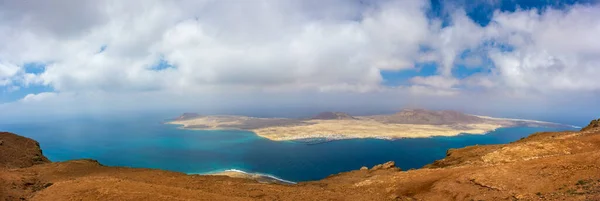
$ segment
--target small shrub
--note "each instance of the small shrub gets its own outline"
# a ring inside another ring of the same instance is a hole
[[[578,185],[583,185],[587,184],[591,182],[590,180],[580,180],[575,184]]]

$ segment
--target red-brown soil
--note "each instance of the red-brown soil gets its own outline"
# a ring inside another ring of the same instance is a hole
[[[251,180],[239,179],[222,176],[199,176],[159,170],[116,167],[106,167],[92,160],[80,160],[56,163],[45,163],[33,165],[38,160],[30,160],[33,155],[13,154],[0,156],[15,156],[15,158],[3,159],[0,168],[0,200],[204,200],[600,200],[600,128],[590,128],[580,132],[555,132],[537,133],[527,138],[506,145],[474,146],[458,149],[449,150],[446,158],[435,162],[421,169],[401,171],[389,163],[371,168],[342,173],[317,181],[300,183],[296,185],[262,184]],[[3,134],[1,139],[5,142],[0,147],[0,154],[5,152],[5,144],[30,140],[10,134]],[[31,154],[30,150],[39,150],[37,144],[30,141],[20,146],[23,153]]]
[[[0,132],[0,167],[9,168],[15,168],[28,167],[36,164],[40,164],[50,162],[46,157],[44,157],[37,141],[27,138],[15,135],[11,133],[4,132]]]

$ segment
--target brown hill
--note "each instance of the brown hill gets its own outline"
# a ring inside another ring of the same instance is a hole
[[[597,128],[600,128],[600,119],[596,119],[598,120],[593,120],[588,124],[589,125],[585,127],[581,130],[583,131]]]
[[[231,178],[223,176],[210,176],[188,175],[167,171],[103,166],[93,160],[82,160],[41,164],[26,168],[14,169],[0,168],[0,199],[65,200],[600,200],[600,127],[578,132],[551,132],[537,133],[521,140],[509,144],[499,145],[477,146],[448,150],[447,157],[421,169],[404,171],[395,168],[392,162],[370,168],[363,167],[359,170],[337,174],[319,181],[305,182],[293,185],[262,184],[251,180]]]
[[[464,114],[456,111],[446,110],[436,111],[421,109],[406,109],[391,115],[378,115],[370,116],[376,120],[385,123],[408,124],[425,124],[432,125],[453,124],[457,124],[476,123],[483,122],[484,120],[476,116]]]
[[[40,148],[38,142],[31,139],[15,135],[10,133],[4,132],[0,132],[0,167],[11,168],[16,168],[29,167],[36,164],[40,164],[50,162],[47,158],[43,156]]]
[[[202,116],[196,113],[183,113],[183,114],[174,119],[174,120],[178,121],[185,120],[193,119]]]
[[[310,119],[327,120],[351,120],[356,119],[356,118],[346,113],[340,112],[322,112],[315,116]]]

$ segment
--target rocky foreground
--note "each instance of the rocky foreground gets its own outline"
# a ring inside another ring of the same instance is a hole
[[[578,132],[553,132],[537,133],[513,143],[502,145],[478,146],[449,150],[446,157],[421,169],[401,171],[390,162],[370,168],[364,167],[354,171],[337,174],[319,181],[305,182],[294,185],[264,184],[252,180],[219,176],[199,176],[159,170],[116,167],[106,167],[93,160],[81,160],[53,163],[46,161],[35,141],[9,133],[0,133],[0,200],[600,200],[600,128],[596,122]]]

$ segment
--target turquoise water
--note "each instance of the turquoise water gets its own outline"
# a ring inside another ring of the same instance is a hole
[[[371,166],[393,160],[402,169],[418,168],[444,157],[447,149],[479,144],[490,144],[507,143],[540,131],[552,131],[557,129],[551,128],[534,128],[528,127],[502,128],[485,135],[462,135],[454,137],[439,137],[415,139],[386,140],[366,139],[344,140],[318,144],[309,144],[298,142],[275,142],[256,136],[253,132],[237,131],[198,131],[177,129],[177,125],[164,125],[159,121],[131,119],[118,121],[96,120],[53,122],[22,124],[0,125],[0,130],[12,132],[38,140],[45,154],[51,161],[61,161],[84,158],[96,159],[104,165],[154,168],[189,173],[204,173],[230,169],[269,174],[291,181],[304,181],[321,179],[331,174],[358,169],[362,166]]]

